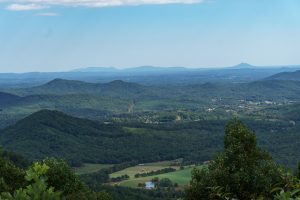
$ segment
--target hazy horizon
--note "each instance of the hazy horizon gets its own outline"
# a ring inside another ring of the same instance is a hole
[[[215,69],[228,69],[236,67],[239,67],[239,65],[249,65],[249,67],[253,67],[257,69],[277,68],[286,67],[290,68],[294,68],[296,69],[300,67],[300,64],[284,65],[269,65],[259,66],[253,65],[249,63],[240,63],[230,66],[213,66],[199,67],[179,66],[158,66],[144,65],[140,66],[124,67],[104,66],[97,66],[77,67],[64,70],[58,70],[54,71],[46,70],[26,71],[16,71],[14,72],[10,71],[6,72],[0,71],[0,74],[9,73],[23,74],[24,73],[52,73],[79,72],[83,72],[86,70],[94,70],[99,72],[102,70],[114,70],[119,71],[135,69],[144,68],[151,68],[155,69],[155,68],[159,69],[163,68],[170,69],[182,68],[187,70],[200,69],[206,70]]]

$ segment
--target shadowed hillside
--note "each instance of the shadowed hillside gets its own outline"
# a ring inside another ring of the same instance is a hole
[[[2,106],[6,106],[14,103],[18,100],[20,99],[20,97],[12,94],[0,92],[0,110]]]
[[[203,160],[208,159],[219,145],[211,135],[221,135],[208,133],[213,124],[207,126],[201,123],[196,127],[189,128],[187,127],[185,132],[179,131],[178,128],[162,130],[158,130],[149,128],[133,128],[110,124],[102,124],[89,120],[72,117],[57,111],[42,110],[27,117],[13,126],[7,128],[0,133],[0,144],[9,150],[13,150],[32,160],[53,156],[63,158],[73,162],[118,163],[135,160],[141,162],[145,162],[163,160],[169,160],[177,158],[189,156],[194,151],[202,150],[204,155]],[[193,133],[202,126],[203,130],[198,130],[199,135]],[[218,128],[222,128],[219,124],[224,122],[216,122]]]

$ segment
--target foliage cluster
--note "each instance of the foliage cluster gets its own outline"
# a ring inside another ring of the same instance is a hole
[[[44,160],[43,162],[37,162],[27,169],[26,171],[15,166],[11,161],[0,155],[0,185],[1,199],[6,200],[38,200],[42,199],[49,200],[57,200],[61,199],[70,200],[111,200],[111,197],[103,191],[96,193],[90,190],[79,178],[74,172],[70,166],[68,166],[66,162],[53,158]]]
[[[231,199],[248,200],[259,199],[263,200],[268,199],[278,199],[278,200],[298,198],[299,180],[295,177],[289,174],[272,160],[271,156],[257,147],[257,143],[255,134],[241,122],[237,120],[234,120],[228,124],[225,132],[224,145],[224,152],[217,156],[206,168],[194,170],[190,188],[187,191],[186,200],[214,199]]]

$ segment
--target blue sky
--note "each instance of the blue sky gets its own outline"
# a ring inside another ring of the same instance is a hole
[[[213,67],[214,66],[231,66],[244,61],[255,65],[293,65],[300,64],[300,0],[294,0],[85,0],[0,0],[0,72],[51,71],[61,71],[84,67],[97,66],[102,67],[111,66],[123,68],[147,65],[160,66]]]

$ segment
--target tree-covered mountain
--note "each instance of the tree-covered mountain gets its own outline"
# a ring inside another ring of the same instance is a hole
[[[73,163],[120,163],[130,161],[136,161],[141,163],[148,162],[183,158],[185,163],[189,163],[202,162],[211,159],[222,147],[223,130],[228,120],[219,119],[211,120],[203,120],[194,122],[158,124],[128,123],[119,123],[107,124],[73,117],[57,111],[42,110],[29,116],[0,132],[0,143],[5,149],[13,151],[22,155],[31,160],[41,159],[52,156],[65,159]],[[299,153],[299,133],[300,127],[297,122],[293,124],[288,121],[274,121],[249,119],[245,119],[248,125],[254,130],[258,132],[259,143],[261,147],[268,150],[278,162],[287,166],[294,167],[297,161],[300,160]]]
[[[53,80],[40,86],[33,87],[16,90],[17,93],[21,93],[23,95],[46,94],[66,95],[67,94],[94,94],[94,95],[111,97],[120,98],[133,98],[137,96],[143,92],[147,92],[147,87],[138,84],[126,82],[120,80],[116,80],[108,83],[89,83],[81,81],[73,80],[57,79]]]
[[[67,115],[57,111],[42,110],[29,116],[0,132],[0,143],[6,150],[13,150],[31,160],[41,159],[51,156],[62,158],[74,162],[109,163],[119,163],[134,160],[140,162],[145,162],[163,160],[169,160],[183,157],[183,158],[191,156],[192,152],[203,152],[198,156],[203,160],[209,159],[215,150],[220,147],[218,142],[216,142],[216,138],[221,136],[217,133],[210,133],[210,130],[214,124],[221,129],[223,122],[213,122],[209,125],[202,123],[189,127],[188,125],[182,126],[180,131],[177,127],[161,129],[161,130],[154,127],[145,127],[137,128],[137,126],[132,127],[110,124],[104,124],[84,119],[76,118]]]

